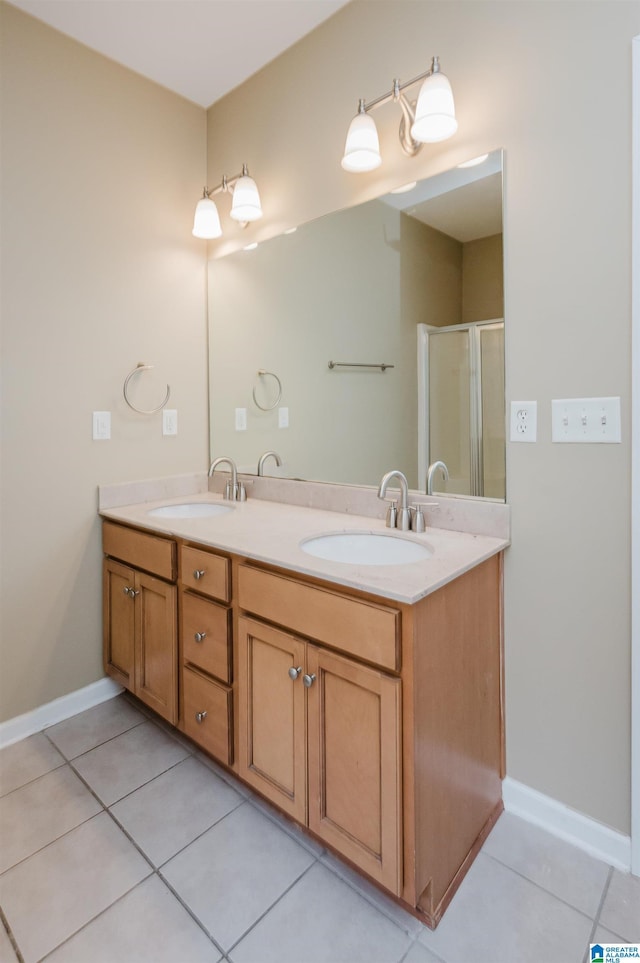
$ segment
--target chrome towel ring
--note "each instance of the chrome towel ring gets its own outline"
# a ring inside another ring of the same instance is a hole
[[[138,363],[136,367],[129,373],[124,382],[123,390],[124,398],[128,406],[137,413],[148,415],[156,413],[165,407],[170,397],[170,387],[167,383],[166,394],[164,399],[158,407],[148,410],[142,409],[135,406],[130,400],[128,396],[128,391],[129,383],[134,375],[142,371],[153,369],[154,366],[142,363]]]
[[[260,377],[270,376],[275,379],[278,387],[278,394],[273,404],[264,406],[258,402],[256,395],[256,385],[254,384],[252,393],[254,402],[258,408],[264,411],[269,411],[276,407],[280,402],[282,395],[282,385],[278,376],[273,373],[260,368],[256,374]]]

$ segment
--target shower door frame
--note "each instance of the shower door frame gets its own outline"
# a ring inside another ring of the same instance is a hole
[[[504,331],[504,317],[478,321],[445,326],[438,326],[421,323],[417,325],[418,354],[418,476],[420,483],[425,480],[429,462],[429,334],[452,332],[473,331],[474,335],[470,340],[470,424],[476,428],[477,446],[470,442],[471,484],[476,491],[470,494],[464,494],[459,497],[484,497],[483,433],[482,412],[482,380],[480,376],[480,328],[501,327]]]

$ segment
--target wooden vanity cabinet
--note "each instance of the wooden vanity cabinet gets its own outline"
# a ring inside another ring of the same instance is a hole
[[[396,896],[401,893],[401,720],[400,679],[255,618],[240,616],[238,623],[238,774],[286,813],[304,825]],[[393,610],[249,566],[239,566],[239,607],[272,620],[311,625],[320,641],[334,642],[343,635],[350,649],[364,647],[369,639],[375,655],[395,662],[397,619]],[[306,608],[290,607],[303,596]]]
[[[105,673],[130,690],[147,705],[172,724],[177,724],[177,595],[175,581],[175,542],[104,521],[103,526],[103,613],[104,665]],[[144,563],[148,570],[143,572],[135,563]]]
[[[180,653],[181,707],[179,728],[206,751],[226,765],[231,765],[234,760],[232,632],[230,581],[230,560],[218,553],[188,544],[180,544]]]
[[[413,605],[399,604],[249,563],[237,566],[238,740],[238,775],[405,904],[432,927],[436,925],[502,809],[501,782],[504,775],[502,693],[502,558],[497,554]]]
[[[105,520],[103,524],[104,566],[104,670],[273,803],[431,926],[435,927],[501,811],[504,758],[502,671],[502,556],[497,554],[411,605],[218,552],[201,545],[159,536]]]

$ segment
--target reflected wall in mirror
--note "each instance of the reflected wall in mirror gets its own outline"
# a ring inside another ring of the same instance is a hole
[[[265,473],[302,479],[375,486],[386,471],[396,467],[407,475],[411,489],[425,490],[426,465],[438,459],[451,463],[449,483],[438,478],[433,490],[505,499],[502,205],[502,151],[495,151],[481,164],[436,175],[401,193],[394,193],[324,217],[248,250],[212,260],[209,265],[210,415],[211,456],[231,455],[242,471],[256,473],[259,454],[271,448],[280,454],[283,465],[269,459]],[[236,409],[246,409],[246,430],[236,430]],[[283,385],[280,400],[276,380],[258,371],[273,372]],[[466,341],[461,353],[453,350],[454,340]],[[435,348],[434,329],[445,350]],[[460,337],[444,341],[450,331]]]

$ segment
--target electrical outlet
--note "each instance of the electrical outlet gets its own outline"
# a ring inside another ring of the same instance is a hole
[[[164,436],[168,436],[177,435],[178,431],[177,424],[177,410],[173,409],[163,409],[163,413],[162,432]]]
[[[536,442],[537,438],[537,401],[512,401],[510,415],[510,440],[514,442]]]
[[[235,408],[235,431],[242,431],[247,429],[247,408]]]

